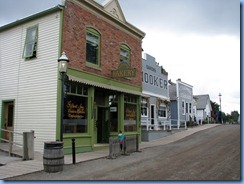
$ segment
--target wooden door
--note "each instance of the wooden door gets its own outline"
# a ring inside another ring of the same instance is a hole
[[[14,111],[14,106],[13,102],[9,102],[5,104],[5,108],[4,121],[4,129],[5,129],[9,131],[13,131],[13,127]],[[10,133],[6,132],[4,134],[4,139],[10,140],[9,139],[9,134]]]

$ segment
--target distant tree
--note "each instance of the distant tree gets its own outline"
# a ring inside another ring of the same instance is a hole
[[[231,113],[231,117],[234,122],[237,122],[239,117],[239,115],[238,111],[232,111]]]
[[[238,111],[232,111],[231,114],[223,115],[225,113],[222,112],[224,122],[233,123],[237,122],[239,117],[239,115]]]
[[[225,122],[233,123],[238,121],[239,115],[238,111],[232,111],[231,114],[224,114],[226,113],[222,111],[221,114],[222,120]],[[211,114],[213,118],[213,115],[218,113],[220,109],[220,105],[215,102],[211,101],[210,101],[212,109],[212,110]]]
[[[211,116],[212,114],[212,118],[214,113],[215,115],[219,110],[219,105],[217,103],[210,100],[211,105],[212,109]]]
[[[228,122],[229,117],[227,113],[226,115],[224,112],[221,112],[223,122]]]

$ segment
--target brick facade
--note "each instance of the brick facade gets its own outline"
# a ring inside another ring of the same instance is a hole
[[[65,51],[70,60],[69,66],[73,68],[109,78],[111,78],[111,70],[117,70],[120,63],[120,44],[124,43],[130,47],[131,51],[131,68],[136,68],[137,72],[136,77],[129,79],[122,78],[114,79],[124,82],[132,84],[136,86],[142,86],[142,63],[141,58],[142,46],[141,48],[142,39],[129,33],[118,26],[115,26],[105,19],[107,18],[101,16],[96,13],[93,13],[85,8],[71,1],[67,1],[65,6],[64,13],[63,27],[62,44],[62,51]],[[92,27],[99,31],[101,35],[101,53],[100,62],[101,64],[100,69],[96,69],[92,68],[86,66],[86,27]]]

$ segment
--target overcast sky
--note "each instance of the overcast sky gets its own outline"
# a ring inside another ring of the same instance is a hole
[[[169,78],[174,82],[179,78],[184,82],[193,86],[193,91],[194,95],[209,94],[212,101],[219,103],[219,93],[222,93],[221,102],[222,110],[226,113],[236,110],[240,113],[240,0],[140,0],[119,0],[122,10],[127,21],[146,33],[142,46],[145,52],[155,57],[157,62],[164,67],[169,74]],[[0,0],[0,26],[54,6],[61,2],[60,0],[26,0],[22,1],[18,0]],[[101,3],[104,0],[96,0]]]

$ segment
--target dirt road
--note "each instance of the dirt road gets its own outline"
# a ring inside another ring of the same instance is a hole
[[[114,160],[108,159],[100,159],[81,163],[74,165],[65,165],[64,170],[58,173],[46,173],[43,171],[13,178],[9,180],[240,180],[240,125],[222,125],[216,127],[201,131],[171,144],[145,149],[138,153],[134,153],[129,156],[122,156]]]

